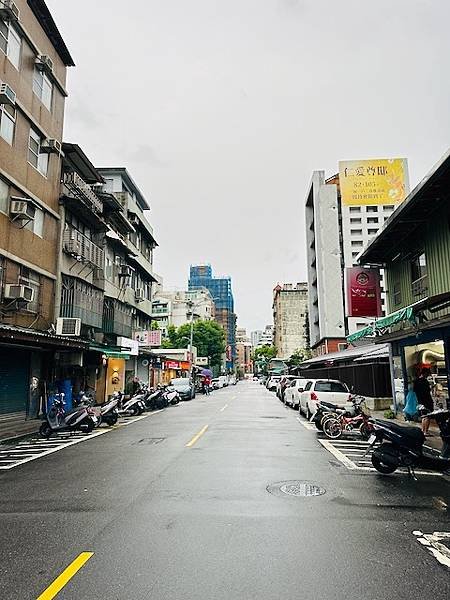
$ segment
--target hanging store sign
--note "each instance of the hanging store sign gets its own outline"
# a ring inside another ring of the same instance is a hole
[[[341,198],[343,205],[381,205],[385,204],[392,205],[403,202],[409,192],[409,184],[407,159],[373,159],[375,160],[345,161],[339,161],[339,181]]]
[[[360,267],[346,268],[347,298],[347,316],[352,317],[379,317],[382,313],[381,299],[380,276],[378,269],[367,269]]]
[[[168,369],[172,369],[176,370],[181,368],[180,366],[180,362],[178,361],[165,361],[165,368]]]
[[[161,330],[145,330],[143,331],[138,331],[134,333],[134,340],[138,342],[139,346],[148,347],[157,347],[161,346],[162,334]]]
[[[117,343],[123,350],[123,351],[132,356],[137,356],[139,353],[139,345],[137,341],[130,338],[122,337],[117,337]]]

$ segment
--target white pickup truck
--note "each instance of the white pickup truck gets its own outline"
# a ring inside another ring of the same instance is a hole
[[[318,402],[323,401],[332,403],[342,407],[348,403],[351,399],[351,394],[346,384],[336,380],[322,379],[308,380],[303,391],[300,395],[299,412],[304,414],[309,420],[316,411]]]

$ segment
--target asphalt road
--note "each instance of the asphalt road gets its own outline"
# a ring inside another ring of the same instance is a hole
[[[449,484],[441,477],[424,477],[415,482],[402,475],[382,477],[373,473],[351,472],[316,442],[316,434],[302,427],[295,414],[257,383],[246,382],[171,408],[140,421],[0,474],[0,600],[34,600],[83,552],[94,553],[56,596],[64,600],[184,600],[189,598],[223,600],[278,600],[282,598],[370,600],[425,598],[448,600],[450,593],[450,571],[438,563],[412,532],[450,531],[449,513],[444,504],[450,504]],[[269,484],[293,480],[308,481],[325,489],[322,496],[300,497],[266,491]]]

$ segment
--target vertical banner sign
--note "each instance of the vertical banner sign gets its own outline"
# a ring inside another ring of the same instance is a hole
[[[379,269],[365,269],[361,267],[346,268],[347,300],[347,316],[352,317],[378,317],[382,315],[380,280]]]
[[[409,192],[409,184],[407,159],[380,159],[353,161],[339,161],[339,182],[342,204],[347,205],[372,205],[395,204],[403,202]]]
[[[148,331],[148,330],[135,332],[134,338],[139,344],[139,346],[148,347],[159,347],[161,344],[162,333],[161,330],[152,330]]]

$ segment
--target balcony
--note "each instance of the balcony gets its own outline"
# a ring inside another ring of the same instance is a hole
[[[96,245],[87,237],[72,227],[68,227],[64,232],[63,237],[63,251],[80,261],[88,263],[100,269],[104,269],[104,254],[103,249]]]
[[[75,172],[70,172],[63,175],[63,183],[69,193],[69,195],[79,200],[95,213],[101,215],[103,210],[103,203],[89,185]]]

